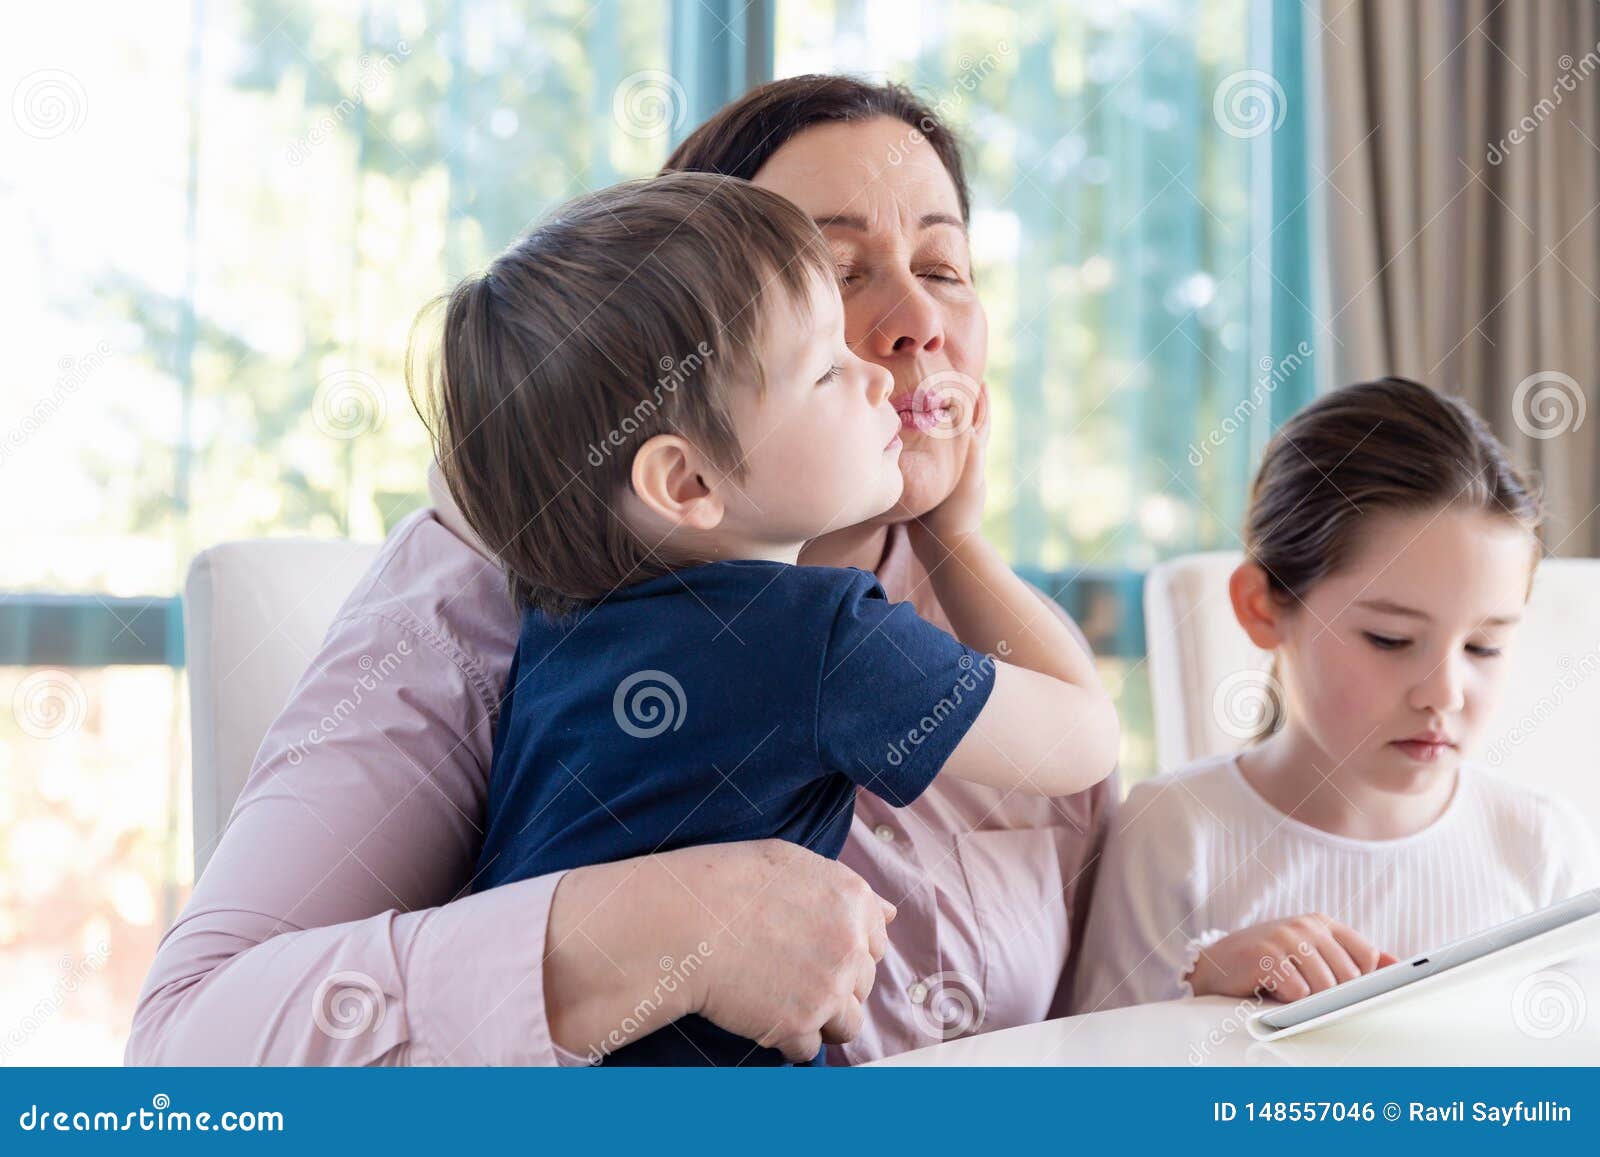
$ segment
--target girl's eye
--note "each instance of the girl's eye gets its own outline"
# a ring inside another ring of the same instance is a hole
[[[858,279],[857,273],[851,268],[841,266],[838,270],[837,277],[841,286],[846,286]]]
[[[1501,653],[1501,649],[1484,645],[1469,644],[1466,649],[1476,657],[1485,658],[1491,658],[1498,657]]]
[[[838,379],[842,372],[842,366],[836,363],[817,381],[816,385],[822,385]]]
[[[1364,632],[1364,636],[1375,646],[1382,650],[1395,650],[1403,648],[1409,644],[1409,640],[1379,635],[1372,632]]]

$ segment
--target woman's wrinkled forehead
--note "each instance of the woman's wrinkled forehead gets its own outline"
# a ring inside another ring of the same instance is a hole
[[[753,178],[753,183],[785,196],[825,226],[829,221],[863,225],[868,234],[899,233],[913,236],[931,221],[952,222],[961,227],[960,204],[954,183],[931,145],[910,125],[885,116],[866,121],[821,124],[798,133],[773,154]]]

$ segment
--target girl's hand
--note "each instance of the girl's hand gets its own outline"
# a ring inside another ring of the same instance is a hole
[[[1264,922],[1226,936],[1202,951],[1188,980],[1196,995],[1220,995],[1248,997],[1260,992],[1286,1004],[1396,962],[1395,957],[1374,947],[1352,929],[1319,913]]]
[[[953,490],[940,505],[909,524],[913,545],[949,542],[980,531],[986,496],[985,463],[990,430],[987,384],[979,384],[974,398],[958,386],[952,386],[946,393],[952,415],[950,419],[951,432],[936,431],[927,436],[959,437],[967,442],[967,449],[962,471]]]

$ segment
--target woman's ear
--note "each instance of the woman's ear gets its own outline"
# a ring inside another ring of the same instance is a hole
[[[672,528],[699,531],[711,531],[722,522],[725,512],[722,500],[710,489],[705,480],[709,465],[692,443],[677,435],[661,434],[650,438],[635,454],[632,464],[630,482],[634,494],[650,513],[662,519]]]
[[[1235,569],[1229,579],[1229,594],[1236,618],[1252,642],[1262,650],[1274,650],[1283,642],[1284,609],[1273,596],[1266,573],[1262,567],[1252,562],[1245,562]]]

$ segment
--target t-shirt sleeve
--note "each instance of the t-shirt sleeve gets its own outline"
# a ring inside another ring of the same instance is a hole
[[[993,687],[995,662],[919,617],[910,603],[890,603],[880,585],[867,573],[858,571],[840,602],[822,657],[817,705],[816,733],[819,761],[895,806],[906,806],[926,789],[982,710]]]

